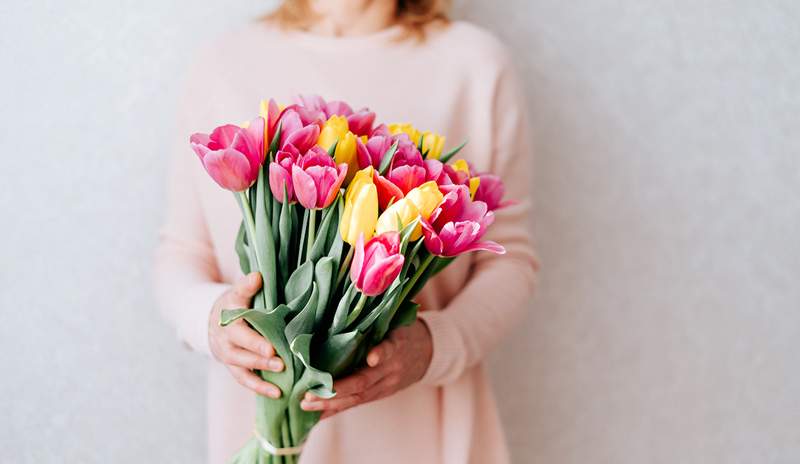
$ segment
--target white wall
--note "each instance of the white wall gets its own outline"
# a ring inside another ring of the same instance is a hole
[[[792,0],[706,0],[702,1],[552,0],[491,2],[461,0],[456,13],[496,31],[515,50],[527,84],[535,123],[537,167],[532,176],[538,203],[536,234],[545,266],[540,291],[525,327],[493,356],[495,383],[516,461],[522,463],[787,463],[800,461],[800,5]],[[203,361],[181,349],[154,310],[149,285],[150,255],[160,214],[164,149],[177,82],[189,51],[208,38],[263,11],[268,1],[51,0],[0,4],[0,140],[4,149],[0,170],[1,252],[0,283],[0,463],[83,462],[200,462],[204,452]]]

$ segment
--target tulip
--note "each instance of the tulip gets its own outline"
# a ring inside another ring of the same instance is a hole
[[[308,209],[323,209],[329,206],[336,197],[346,176],[347,168],[346,164],[337,165],[324,150],[315,146],[292,165],[292,181],[295,195],[302,206]]]
[[[345,206],[340,224],[340,233],[344,241],[354,246],[359,236],[363,235],[364,239],[368,240],[373,237],[378,215],[378,200],[377,191],[373,182],[374,170],[371,166],[357,172],[347,189],[345,196]]]
[[[357,138],[353,133],[348,131],[338,142],[334,154],[334,158],[337,164],[345,163],[348,167],[348,173],[344,182],[350,182],[359,168],[357,154]]]
[[[205,169],[216,183],[225,189],[237,192],[243,191],[250,187],[257,178],[261,166],[264,161],[264,139],[265,123],[264,119],[259,117],[250,122],[247,128],[231,125],[226,125],[215,128],[211,134],[195,133],[190,138],[190,144],[200,159]]]
[[[390,149],[394,142],[390,136],[377,135],[369,138],[365,144],[359,139],[357,143],[357,150],[358,164],[361,169],[371,166],[375,168],[379,167],[384,154]]]
[[[278,105],[274,99],[261,101],[259,114],[266,122],[266,126],[264,146],[267,148],[269,147],[277,129],[277,124],[281,115],[281,111]]]
[[[445,137],[429,131],[425,131],[422,135],[422,151],[426,159],[438,159],[441,155],[445,141]]]
[[[505,253],[505,249],[500,245],[494,242],[480,240],[488,228],[494,220],[494,216],[485,203],[471,200],[468,187],[459,185],[451,189],[444,197],[441,203],[434,211],[428,220],[421,220],[425,246],[430,253],[437,256],[452,257],[469,251],[484,250],[500,254]]]
[[[404,262],[404,257],[400,252],[400,238],[397,232],[389,232],[374,237],[364,246],[364,235],[360,235],[356,244],[354,256],[351,265],[350,277],[355,287],[367,296],[374,296],[382,294],[398,276],[402,269]]]
[[[292,179],[292,167],[299,158],[301,153],[291,144],[283,150],[279,150],[275,157],[275,161],[271,162],[269,166],[269,180],[270,188],[275,198],[281,202],[288,201],[290,202],[294,200],[294,191]],[[286,191],[288,198],[284,200],[284,188]]]
[[[473,173],[473,169],[466,160],[460,159],[454,162],[450,165],[442,165],[442,170],[439,176],[434,178],[440,186],[452,184],[459,185],[464,185],[468,187],[471,195],[473,199],[480,184],[480,177]],[[438,160],[426,160],[426,162],[431,162],[438,163]]]
[[[302,154],[309,150],[316,144],[319,137],[321,124],[317,119],[313,119],[309,122],[308,118],[301,115],[300,108],[294,108],[290,107],[286,109],[281,117],[281,133],[280,148],[282,149],[289,144],[294,145]]]
[[[372,127],[376,118],[376,114],[365,108],[348,116],[347,117],[350,130],[357,136],[368,136],[372,131]]]
[[[343,116],[333,115],[327,120],[320,133],[316,144],[325,150],[329,150],[331,146],[342,138],[348,131],[348,120]]]
[[[393,135],[406,134],[415,145],[418,145],[420,140],[421,134],[414,126],[408,123],[393,123],[388,125],[389,132]]]
[[[425,163],[421,155],[415,145],[413,145],[407,135],[403,134],[395,138],[398,147],[389,169],[385,176],[405,194],[426,181],[428,176]]]
[[[502,201],[505,194],[505,188],[503,183],[498,176],[491,174],[479,174],[480,183],[474,195],[474,199],[486,203],[489,210],[492,211],[514,204],[512,201]]]
[[[394,203],[381,214],[376,225],[376,233],[379,234],[390,231],[398,231],[418,218],[428,219],[444,197],[436,183],[431,181],[411,190],[405,197]],[[422,234],[421,226],[418,225],[411,233],[410,240],[414,241],[420,238]]]

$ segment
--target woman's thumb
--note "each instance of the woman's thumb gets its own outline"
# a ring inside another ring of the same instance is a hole
[[[232,303],[244,306],[248,304],[252,298],[258,291],[261,287],[261,275],[257,272],[251,272],[251,273],[238,280],[234,285],[232,289]]]

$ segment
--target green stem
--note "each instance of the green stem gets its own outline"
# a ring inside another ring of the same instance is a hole
[[[398,301],[403,302],[408,294],[414,287],[421,276],[437,256],[433,254],[429,254],[422,263],[406,286],[401,295]]]
[[[362,311],[368,298],[366,294],[361,293],[358,301],[352,313],[349,314],[347,319],[345,323],[345,328],[351,325],[358,317]]]
[[[309,259],[313,245],[315,240],[316,230],[316,210],[311,209],[313,210],[309,210],[309,221],[308,236],[306,252],[306,259]]]
[[[351,246],[341,266],[337,277],[336,284],[334,288],[338,288],[344,277],[347,273],[348,268],[350,264],[354,254],[355,247]]]
[[[255,263],[258,270],[262,275],[265,278],[262,265],[259,259],[259,255],[258,251],[260,246],[257,242],[256,236],[254,219],[250,203],[244,192],[236,192],[236,197],[244,218],[245,226],[245,230],[247,235],[251,253],[251,260]]]

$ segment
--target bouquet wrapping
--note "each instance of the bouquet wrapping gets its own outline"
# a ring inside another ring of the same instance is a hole
[[[366,108],[355,111],[345,102],[327,102],[318,96],[300,96],[296,103],[282,108],[273,100],[262,102],[259,116],[242,125],[224,124],[208,134],[194,133],[189,142],[208,173],[222,188],[233,191],[243,216],[235,244],[242,272],[261,272],[264,287],[253,299],[252,308],[226,309],[221,313],[221,326],[242,318],[272,344],[286,366],[282,372],[257,371],[263,379],[277,386],[283,394],[277,399],[258,396],[254,435],[230,461],[234,463],[296,463],[308,434],[321,415],[301,409],[300,402],[307,391],[326,399],[334,396],[333,380],[363,366],[368,350],[382,341],[393,328],[415,322],[418,305],[412,301],[428,280],[461,254],[479,249],[503,254],[504,247],[481,238],[494,219],[492,211],[505,205],[502,181],[489,173],[476,173],[464,159],[450,162],[465,144],[443,153],[445,137],[431,132],[421,132],[409,124],[375,125],[375,114]]]

